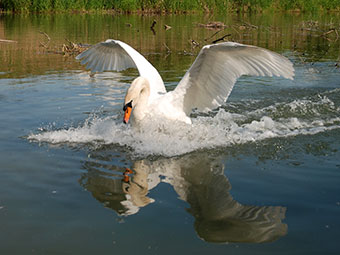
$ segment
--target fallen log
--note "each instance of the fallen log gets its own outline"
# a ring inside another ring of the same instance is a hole
[[[17,43],[17,41],[12,40],[0,39],[0,42],[5,43]]]

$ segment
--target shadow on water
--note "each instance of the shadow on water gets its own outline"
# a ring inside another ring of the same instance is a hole
[[[121,167],[109,164],[100,153],[91,155],[95,160],[86,161],[83,165],[87,172],[83,174],[80,180],[81,185],[87,190],[101,203],[106,207],[115,211],[118,215],[125,216],[136,214],[144,207],[155,201],[148,196],[149,191],[162,182],[170,184],[177,193],[179,198],[187,202],[191,206],[187,211],[195,218],[194,227],[200,238],[208,242],[221,243],[261,243],[274,241],[287,234],[287,225],[281,221],[285,218],[286,208],[281,206],[266,206],[244,205],[235,200],[230,193],[232,186],[225,173],[223,164],[217,157],[199,152],[173,158],[161,158],[157,160],[142,159],[133,162],[132,170],[126,169],[124,173]]]

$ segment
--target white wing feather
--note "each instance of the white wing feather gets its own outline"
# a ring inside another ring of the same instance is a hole
[[[120,41],[116,40],[109,39],[104,42],[99,43],[93,46],[80,54],[76,58],[77,60],[81,60],[81,64],[86,65],[86,68],[91,70],[92,72],[113,71],[121,71],[130,68],[137,68],[139,72],[140,76],[144,77],[148,79],[150,84],[150,96],[156,96],[160,93],[164,93],[166,92],[164,84],[162,79],[157,70],[138,52],[130,46]]]
[[[284,78],[293,79],[294,73],[294,69],[292,63],[286,58],[274,52],[262,48],[230,42],[220,43],[221,44],[209,45],[203,47],[194,63],[186,73],[176,88],[173,92],[175,98],[181,101],[182,107],[187,116],[195,108],[201,111],[206,111],[211,110],[219,106],[225,102],[231,92],[236,80],[242,75],[265,76],[283,76]]]

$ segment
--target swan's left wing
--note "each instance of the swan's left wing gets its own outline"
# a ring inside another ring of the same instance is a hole
[[[121,71],[130,68],[137,68],[141,76],[148,79],[150,86],[150,92],[154,95],[158,93],[162,93],[166,92],[163,81],[157,70],[137,51],[127,44],[118,40],[109,39],[104,42],[101,42],[93,46],[80,54],[76,58],[77,60],[81,60],[81,64],[86,65],[86,68],[91,70],[92,72],[113,71]]]
[[[214,109],[224,103],[230,94],[235,83],[238,78],[243,75],[266,76],[281,76],[289,79],[293,79],[294,73],[294,69],[292,63],[286,58],[281,55],[262,48],[230,42],[204,46],[193,64],[184,76],[176,88],[173,92],[174,97],[181,106],[186,114],[190,114],[191,110],[195,108],[201,111],[206,111]]]

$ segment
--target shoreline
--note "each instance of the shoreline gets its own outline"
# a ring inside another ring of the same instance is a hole
[[[171,1],[157,0],[153,1],[135,0],[118,0],[113,1],[107,0],[75,0],[71,3],[66,0],[49,0],[45,1],[21,0],[10,0],[0,3],[0,14],[54,14],[65,13],[88,14],[96,13],[107,14],[113,14],[117,15],[124,14],[157,15],[184,14],[202,14],[239,13],[307,13],[328,13],[330,12],[335,13],[340,12],[340,2],[325,0],[312,0],[308,1],[300,0],[289,0],[285,1],[273,0],[264,0],[260,2],[248,0],[241,3],[237,0],[221,0],[217,1],[203,0],[177,0]]]

